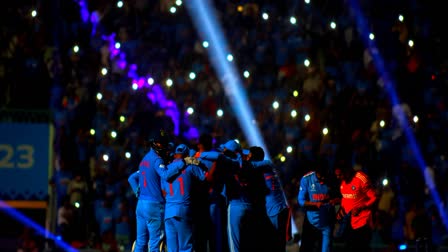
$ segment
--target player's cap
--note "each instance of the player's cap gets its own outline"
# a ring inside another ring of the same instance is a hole
[[[249,149],[242,149],[242,154],[247,156],[248,154],[249,156],[250,150]]]
[[[235,152],[240,151],[241,149],[241,147],[239,143],[234,140],[230,140],[226,142],[223,147],[228,150]]]
[[[181,144],[177,146],[174,153],[177,154],[188,155],[189,153],[189,149],[185,144]]]

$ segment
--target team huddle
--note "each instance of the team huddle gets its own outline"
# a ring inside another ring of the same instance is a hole
[[[139,164],[139,170],[132,174],[128,179],[133,191],[137,195],[136,218],[137,233],[133,251],[143,252],[152,251],[195,251],[199,252],[214,251],[261,251],[284,252],[286,248],[286,243],[291,237],[291,210],[288,204],[276,169],[270,160],[265,160],[264,150],[256,145],[244,150],[236,140],[230,140],[214,149],[211,135],[201,135],[196,151],[183,144],[170,148],[170,137],[162,131],[150,141],[151,148]],[[297,198],[299,204],[306,212],[303,224],[300,251],[304,252],[318,250],[324,252],[331,251],[335,223],[337,218],[345,232],[346,248],[350,251],[369,251],[371,209],[377,199],[366,174],[347,165],[336,167],[333,175],[340,181],[332,184],[328,178],[330,174],[322,162],[316,162],[301,179]],[[335,206],[340,206],[337,213]]]

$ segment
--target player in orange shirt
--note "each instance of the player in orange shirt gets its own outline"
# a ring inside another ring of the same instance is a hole
[[[351,218],[346,239],[346,251],[360,252],[358,251],[370,251],[370,243],[372,230],[370,225],[372,216],[373,207],[377,199],[376,195],[369,178],[364,172],[355,170],[351,167],[347,166],[342,166],[335,169],[336,178],[341,181],[340,190],[342,196],[340,212],[350,214]]]

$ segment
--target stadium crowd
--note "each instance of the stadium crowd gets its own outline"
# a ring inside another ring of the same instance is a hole
[[[392,249],[403,243],[413,244],[418,237],[428,237],[438,248],[446,243],[447,233],[440,211],[448,215],[447,196],[447,151],[446,64],[443,35],[434,18],[438,6],[418,1],[364,1],[362,7],[374,35],[377,47],[373,50],[366,47],[362,38],[365,31],[357,29],[356,18],[350,8],[350,1],[235,1],[218,0],[214,3],[246,91],[267,150],[278,169],[299,233],[304,212],[297,202],[299,182],[317,158],[328,161],[330,171],[334,171],[341,159],[369,175],[376,188],[378,201],[374,214],[372,242]],[[195,150],[200,133],[212,134],[216,147],[230,139],[238,139],[243,147],[250,147],[242,129],[208,58],[207,47],[197,33],[181,1],[54,1],[50,7],[41,2],[16,1],[2,11],[8,23],[1,26],[0,41],[1,56],[0,75],[2,104],[4,108],[50,106],[56,131],[54,146],[55,151],[54,174],[50,181],[57,195],[57,232],[74,246],[95,248],[101,251],[127,251],[135,239],[135,206],[137,200],[127,181],[147,151],[145,142],[151,134],[161,129],[172,129],[176,136],[175,145],[183,143]],[[417,140],[418,152],[398,119],[400,110]],[[383,80],[383,69],[376,64],[379,56],[384,60],[384,66],[393,80]],[[401,104],[395,104],[388,94],[391,85],[396,88]],[[430,191],[434,188],[440,195],[441,202],[434,201]],[[221,108],[223,115],[216,115]],[[420,167],[423,160],[427,167]]]

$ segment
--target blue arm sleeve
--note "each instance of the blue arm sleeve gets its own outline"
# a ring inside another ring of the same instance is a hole
[[[137,171],[133,173],[128,177],[128,181],[131,187],[134,194],[138,196],[139,190],[139,171]]]
[[[193,175],[193,176],[197,177],[200,181],[204,181],[206,178],[206,172],[198,166],[192,165],[190,165],[189,168],[190,168]]]
[[[302,178],[300,184],[300,186],[298,196],[298,201],[299,205],[303,207],[305,203],[306,199],[307,191],[308,188],[307,183],[307,179],[303,178]]]
[[[253,168],[254,168],[258,170],[272,170],[273,168],[273,164],[271,160],[264,160],[262,161],[251,161]]]
[[[156,167],[155,169],[161,178],[163,180],[167,181],[172,179],[178,175],[183,168],[184,168],[185,164],[182,160],[175,161],[170,164],[167,166],[165,166],[162,159],[157,159],[155,163]]]
[[[200,159],[204,159],[208,160],[215,161],[219,158],[220,154],[221,156],[222,154],[218,152],[202,152],[200,156]]]

